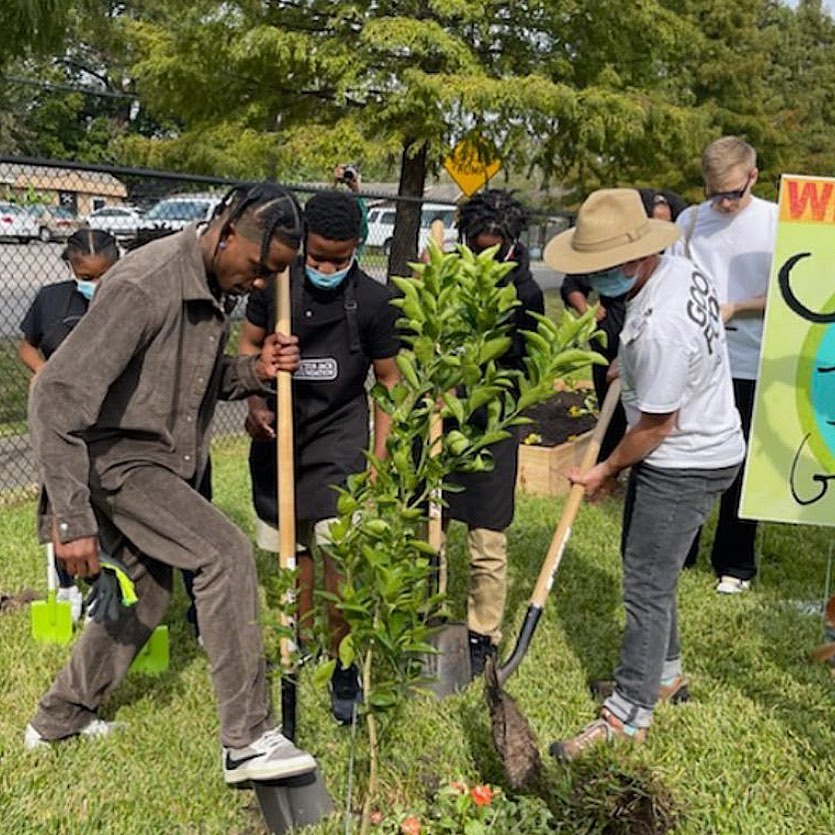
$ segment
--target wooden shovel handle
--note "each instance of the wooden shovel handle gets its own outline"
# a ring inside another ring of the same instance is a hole
[[[439,495],[434,494],[430,497],[428,531],[428,543],[439,555],[443,543],[442,524],[442,508]],[[442,421],[437,403],[430,418],[429,433],[429,447],[431,456],[435,456],[440,452],[442,431]],[[431,237],[441,250],[443,249],[444,227],[443,221],[437,219],[431,223]],[[445,574],[445,566],[440,566],[440,571]],[[445,586],[444,578],[441,578],[441,585]]]
[[[539,609],[543,608],[566,544],[570,536],[571,528],[584,496],[585,489],[583,485],[574,484],[571,488],[544,562],[529,604]],[[621,387],[619,379],[615,379],[610,385],[590,440],[581,463],[581,471],[585,473],[595,464],[603,438],[619,400]]]
[[[295,488],[293,418],[292,373],[279,370],[276,381],[277,397],[277,430],[276,437],[278,476],[277,490],[279,537],[279,567],[284,570],[293,570],[296,566],[296,543],[294,494]],[[277,276],[275,288],[276,296],[276,334],[291,335],[290,273],[287,268]],[[281,661],[285,670],[290,669],[292,642],[285,637],[281,642]],[[290,618],[283,612],[281,620],[284,627],[291,624]]]

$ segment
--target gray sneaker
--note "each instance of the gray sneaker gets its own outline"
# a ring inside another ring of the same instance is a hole
[[[242,748],[223,747],[223,770],[226,784],[233,785],[250,780],[270,780],[287,778],[311,772],[316,768],[316,760],[309,754],[299,749],[276,729],[265,731],[257,740]]]
[[[31,750],[44,747],[51,747],[53,743],[63,741],[77,736],[91,738],[101,738],[126,727],[125,723],[119,722],[109,722],[95,718],[91,720],[86,726],[76,733],[58,740],[47,740],[30,724],[26,726],[24,737],[24,746],[26,750]]]

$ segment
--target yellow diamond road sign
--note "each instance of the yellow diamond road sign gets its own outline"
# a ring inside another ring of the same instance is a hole
[[[479,157],[478,149],[473,141],[464,139],[458,142],[444,162],[444,167],[454,181],[466,196],[470,196],[481,188],[485,187],[488,182],[503,166],[496,155],[489,162]]]

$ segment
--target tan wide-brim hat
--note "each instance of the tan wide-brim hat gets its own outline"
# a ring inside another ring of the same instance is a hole
[[[557,235],[546,245],[543,256],[545,263],[552,269],[569,274],[587,273],[603,270],[662,251],[679,237],[679,229],[671,222],[647,218],[639,193],[633,189],[602,189],[592,193],[580,207],[575,227]]]

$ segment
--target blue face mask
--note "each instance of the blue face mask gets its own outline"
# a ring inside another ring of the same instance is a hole
[[[339,286],[348,274],[354,261],[350,265],[342,270],[328,274],[323,273],[310,266],[305,266],[305,274],[313,286],[320,289],[331,290]]]
[[[611,268],[611,269],[588,275],[588,280],[591,287],[601,295],[614,298],[623,295],[633,288],[636,281],[636,277],[628,277],[624,275],[620,266]]]
[[[97,282],[86,280],[82,280],[76,279],[77,291],[89,301],[93,299],[97,286]]]

